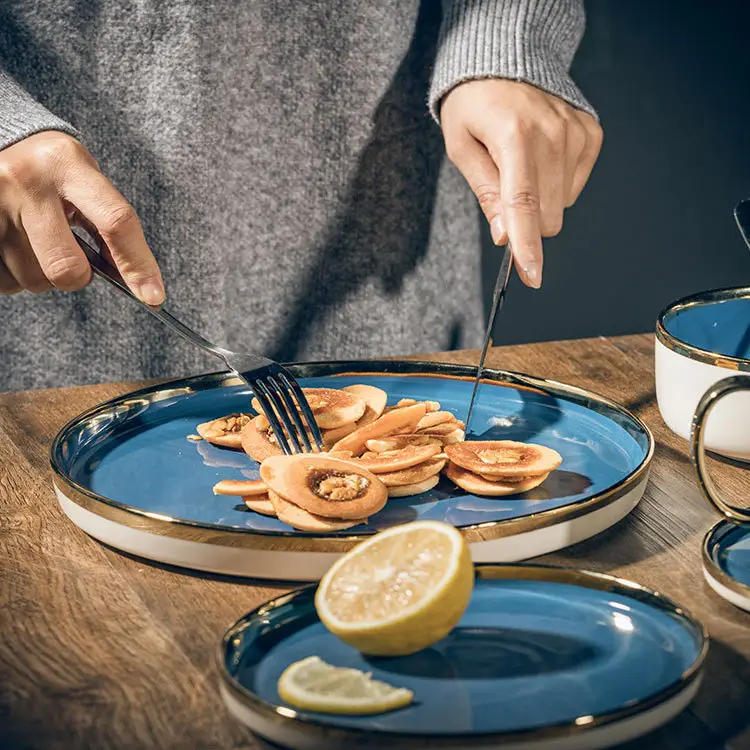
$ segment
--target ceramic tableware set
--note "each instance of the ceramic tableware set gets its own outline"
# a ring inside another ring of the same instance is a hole
[[[698,690],[709,639],[701,624],[677,604],[634,583],[599,574],[517,562],[572,545],[613,525],[634,509],[645,491],[655,440],[643,421],[616,403],[576,387],[500,370],[486,370],[474,407],[471,438],[519,440],[547,445],[563,455],[563,465],[540,487],[522,496],[492,499],[472,495],[444,480],[424,495],[393,499],[365,525],[329,534],[304,533],[249,510],[236,498],[212,495],[218,479],[257,479],[259,466],[244,453],[186,439],[200,422],[248,409],[249,387],[228,373],[209,374],[143,389],[100,405],[72,420],[57,436],[50,451],[56,494],[66,515],[92,537],[140,557],[200,571],[288,581],[316,581],[340,555],[379,530],[421,518],[442,521],[460,529],[470,543],[476,567],[476,586],[462,621],[446,639],[410,657],[369,660],[331,635],[316,618],[313,585],[280,597],[245,615],[227,631],[218,650],[222,697],[230,713],[257,734],[281,746],[310,750],[358,747],[425,748],[503,748],[507,750],[581,750],[608,747],[652,731],[682,711]],[[731,602],[750,611],[750,513],[727,503],[706,470],[706,450],[736,462],[750,462],[750,287],[701,294],[671,304],[658,319],[656,350],[657,401],[666,424],[691,443],[702,492],[724,517],[705,537],[704,573],[712,588]],[[417,700],[405,709],[375,716],[332,716],[297,710],[281,701],[275,685],[286,666],[313,654],[336,666],[354,667],[413,691]],[[442,408],[464,419],[477,368],[420,362],[348,361],[289,366],[301,386],[338,388],[360,382],[386,390],[390,405],[402,398],[439,401]]]

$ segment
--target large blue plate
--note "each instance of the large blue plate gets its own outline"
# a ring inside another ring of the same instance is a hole
[[[327,737],[333,743],[366,735],[375,746],[388,746],[393,738],[495,737],[509,740],[541,733],[548,738],[577,729],[581,732],[649,710],[685,689],[698,673],[708,643],[703,628],[674,604],[639,587],[605,576],[538,566],[477,566],[478,578],[469,607],[454,632],[434,646],[409,657],[368,659],[336,639],[316,618],[313,587],[279,599],[242,618],[225,634],[219,660],[231,708],[239,705],[259,718],[272,714],[291,726],[297,723],[308,738],[325,738],[325,728],[339,731]],[[315,655],[331,664],[374,672],[374,677],[415,691],[414,705],[396,712],[368,717],[335,716],[296,711],[282,702],[275,687],[281,674],[292,662]]]
[[[89,500],[96,499],[131,512],[205,528],[253,532],[258,534],[306,536],[275,519],[249,512],[237,498],[213,495],[212,486],[222,478],[258,477],[258,465],[243,453],[186,440],[200,422],[248,409],[250,395],[245,387],[230,384],[229,376],[219,374],[160,386],[110,401],[73,421],[61,431],[52,447],[52,464],[59,484]],[[643,424],[621,407],[575,388],[495,371],[481,388],[472,423],[479,438],[533,441],[557,449],[564,461],[541,487],[523,496],[495,499],[471,496],[444,480],[433,490],[420,496],[389,501],[387,508],[372,518],[370,524],[334,535],[344,538],[371,533],[394,524],[419,519],[441,520],[462,528],[491,523],[509,523],[528,517],[540,518],[622,492],[642,477],[652,454],[652,438]],[[421,363],[388,363],[368,362],[295,366],[302,385],[339,387],[354,383],[370,383],[386,390],[391,404],[404,397],[436,400],[459,417],[465,417],[471,389],[471,368]]]

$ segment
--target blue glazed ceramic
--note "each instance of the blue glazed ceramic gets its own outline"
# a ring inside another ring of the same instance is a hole
[[[212,486],[221,479],[257,478],[259,466],[243,453],[187,439],[199,423],[234,412],[248,411],[251,393],[244,387],[230,384],[228,375],[213,375],[156,387],[109,402],[80,417],[61,431],[52,448],[52,464],[60,480],[89,497],[104,499],[108,504],[142,513],[211,528],[242,530],[259,533],[304,536],[276,519],[250,512],[238,498],[212,495]],[[626,485],[642,471],[651,457],[652,439],[642,423],[619,406],[576,389],[510,374],[494,373],[495,382],[485,382],[480,389],[473,422],[476,438],[531,441],[552,447],[564,457],[561,467],[539,488],[521,496],[491,499],[466,494],[444,479],[434,490],[416,497],[394,499],[365,526],[338,533],[341,537],[371,533],[395,524],[420,519],[444,521],[462,528],[490,522],[501,523],[533,515],[537,516],[585,503]],[[339,387],[363,382],[386,389],[391,405],[403,397],[436,400],[460,418],[465,417],[472,386],[469,368],[411,363],[385,363],[367,362],[295,366],[302,385]]]
[[[737,523],[730,521],[721,521],[713,528],[707,542],[707,549],[711,562],[728,577],[748,588],[750,594],[750,524]]]
[[[657,336],[662,343],[675,351],[708,364],[718,364],[722,361],[733,364],[733,369],[750,370],[750,288],[734,288],[700,293],[683,299],[669,306],[659,317],[657,325]]]
[[[251,711],[280,713],[291,721],[304,721],[306,733],[319,728],[334,728],[387,741],[389,735],[426,738],[490,736],[510,738],[536,732],[578,727],[584,731],[611,720],[651,709],[685,687],[696,677],[708,644],[702,627],[668,600],[609,577],[551,568],[507,566],[477,566],[478,577],[469,607],[454,632],[434,646],[409,657],[369,659],[344,644],[324,628],[315,614],[312,587],[275,601],[240,619],[224,636],[219,665],[231,694]],[[415,703],[402,710],[370,717],[324,715],[295,710],[282,702],[275,687],[282,672],[292,663],[315,654],[332,665],[371,671],[376,678],[414,691]]]

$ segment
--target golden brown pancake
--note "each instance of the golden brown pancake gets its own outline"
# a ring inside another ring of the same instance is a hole
[[[351,450],[355,456],[361,455],[365,450],[367,440],[374,439],[397,433],[406,433],[413,432],[418,422],[425,415],[425,407],[423,403],[394,410],[383,414],[380,418],[369,424],[359,428],[349,435],[345,437],[333,446],[334,450]]]
[[[333,447],[338,441],[355,431],[359,427],[359,422],[353,422],[338,428],[321,431],[324,447],[329,448]]]
[[[542,474],[530,480],[514,483],[508,483],[496,481],[490,481],[449,461],[443,473],[456,485],[467,492],[481,496],[497,497],[521,494],[541,485],[549,474]]]
[[[399,471],[416,466],[428,460],[442,450],[441,445],[433,443],[419,446],[409,445],[399,449],[363,456],[357,460],[357,463],[373,473],[378,474]]]
[[[361,384],[348,386],[341,389],[364,401],[366,405],[365,413],[357,420],[357,426],[362,427],[373,422],[382,415],[387,403],[387,393],[383,390],[374,386]]]
[[[262,462],[260,470],[261,478],[272,491],[286,500],[315,515],[339,519],[360,519],[376,513],[383,508],[387,500],[387,490],[377,477],[357,463],[333,458],[323,454],[304,454],[291,456],[273,456]]]
[[[264,417],[259,416],[245,426],[241,433],[241,446],[246,454],[259,463],[271,456],[282,455],[283,452],[269,428],[262,430],[257,429],[257,424],[268,424]]]
[[[286,500],[270,490],[269,498],[277,517],[283,522],[298,530],[310,532],[330,532],[348,529],[360,524],[367,523],[368,518],[350,519],[337,519],[315,515]]]
[[[408,435],[395,435],[366,441],[366,447],[371,451],[375,453],[379,453],[401,449],[409,445],[428,445],[432,444],[442,446],[442,441],[439,436],[429,436],[423,435],[412,434]]]
[[[331,388],[302,388],[316,422],[321,429],[334,429],[357,421],[365,413],[366,407],[365,401],[345,391]],[[254,398],[251,403],[254,409],[260,413],[264,413],[258,400]]]
[[[437,411],[435,412],[428,412],[419,422],[416,427],[417,431],[434,427],[448,422],[452,422],[456,419],[452,413],[445,411]]]
[[[243,497],[243,500],[246,506],[251,510],[262,515],[276,517],[276,511],[267,494],[260,496],[253,496]]]
[[[434,488],[439,483],[439,474],[435,474],[420,482],[408,485],[394,486],[388,487],[388,497],[403,497],[421,494]]]
[[[267,486],[260,480],[235,480],[227,479],[220,481],[214,485],[213,490],[214,494],[220,495],[241,496],[257,496],[267,494]]]
[[[204,423],[198,425],[196,429],[200,437],[209,442],[219,446],[240,449],[242,445],[240,433],[243,427],[250,422],[251,418],[249,415],[241,414],[233,414],[220,418]]]
[[[486,476],[496,476],[499,482],[504,478],[525,477],[549,473],[558,467],[562,461],[562,457],[555,451],[544,446],[512,441],[469,441],[446,446],[445,450],[452,462],[476,474],[482,474]]]
[[[392,472],[378,474],[378,478],[388,487],[411,485],[420,483],[431,477],[440,473],[446,463],[446,458],[432,458],[415,466]]]

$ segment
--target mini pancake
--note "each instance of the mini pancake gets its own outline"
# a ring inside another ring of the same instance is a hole
[[[381,389],[370,385],[361,384],[343,387],[343,390],[364,401],[366,405],[365,413],[357,421],[357,426],[361,427],[373,422],[382,415],[387,403],[387,393]]]
[[[338,428],[321,431],[324,447],[328,448],[332,447],[340,440],[353,432],[358,428],[359,424],[358,422],[353,422]]]
[[[409,434],[411,435],[395,435],[366,441],[366,447],[371,451],[377,453],[396,450],[403,448],[409,445],[430,445],[428,444],[442,445],[442,441],[439,437],[435,437],[423,435]]]
[[[229,479],[220,481],[214,485],[213,490],[214,494],[219,495],[242,496],[258,496],[267,494],[267,486],[260,480],[233,480]]]
[[[243,500],[248,509],[262,515],[276,517],[276,511],[267,494],[260,496],[251,496],[243,497]]]
[[[385,413],[372,423],[359,428],[332,446],[334,450],[351,450],[354,455],[361,455],[365,450],[367,440],[379,438],[393,434],[413,432],[418,422],[425,415],[425,407],[422,403],[398,409]]]
[[[241,433],[241,447],[248,456],[259,463],[272,456],[282,455],[283,452],[280,447],[275,441],[275,437],[269,433],[269,429],[259,430],[257,425],[261,419],[260,424],[267,423],[264,417],[257,417],[245,426]]]
[[[419,465],[410,467],[402,470],[378,474],[378,478],[388,487],[411,485],[422,482],[427,479],[440,473],[446,463],[446,457],[441,458],[433,458],[423,462]]]
[[[335,451],[331,450],[326,453],[329,457],[334,458],[345,460],[351,459],[354,455],[349,451]]]
[[[432,412],[426,413],[424,417],[419,422],[416,427],[417,431],[433,427],[444,423],[451,422],[455,419],[452,413],[445,411],[438,411],[436,412]]]
[[[301,454],[290,456],[273,456],[262,462],[260,469],[261,478],[274,493],[312,514],[337,519],[361,519],[377,512],[383,508],[387,500],[387,490],[377,477],[357,463],[334,458],[320,454]]]
[[[251,416],[244,414],[232,414],[225,417],[220,418],[204,423],[198,425],[196,430],[201,438],[215,445],[238,449],[242,448],[242,443],[240,433],[244,426],[250,422]]]
[[[367,523],[368,518],[352,519],[337,519],[319,516],[308,512],[283,498],[270,490],[269,495],[270,502],[279,520],[301,531],[314,532],[330,532],[348,529],[363,523]]]
[[[540,476],[544,476],[546,478],[549,474],[549,472],[544,472],[542,473],[532,474],[525,476],[520,476],[504,477],[500,478],[496,475],[477,473],[476,475],[488,481],[493,482],[499,481],[504,484],[516,484],[528,482],[535,479]]]
[[[497,476],[499,482],[505,477],[521,477],[549,473],[560,465],[562,458],[557,452],[544,446],[512,441],[469,441],[452,445],[446,446],[446,452],[452,462],[477,474]]]
[[[451,420],[425,428],[420,428],[418,434],[426,434],[442,436],[450,434],[457,429],[462,429],[455,419],[451,414]],[[426,418],[432,415],[426,415]]]
[[[316,422],[321,429],[334,429],[357,421],[365,413],[366,405],[364,400],[342,390],[330,388],[302,388],[303,392],[307,400]],[[254,398],[251,403],[254,409],[260,413],[264,413],[258,400]]]
[[[408,485],[394,486],[388,487],[388,497],[404,497],[418,495],[433,489],[439,483],[439,474],[429,477],[421,482]]]
[[[467,492],[481,496],[497,497],[521,494],[541,485],[546,479],[549,474],[543,474],[531,480],[517,483],[509,483],[493,481],[489,481],[449,461],[443,473],[456,485]]]
[[[357,459],[357,464],[376,474],[396,472],[417,466],[441,452],[441,446],[435,443],[421,446],[408,445],[403,448],[392,451],[386,451]]]

